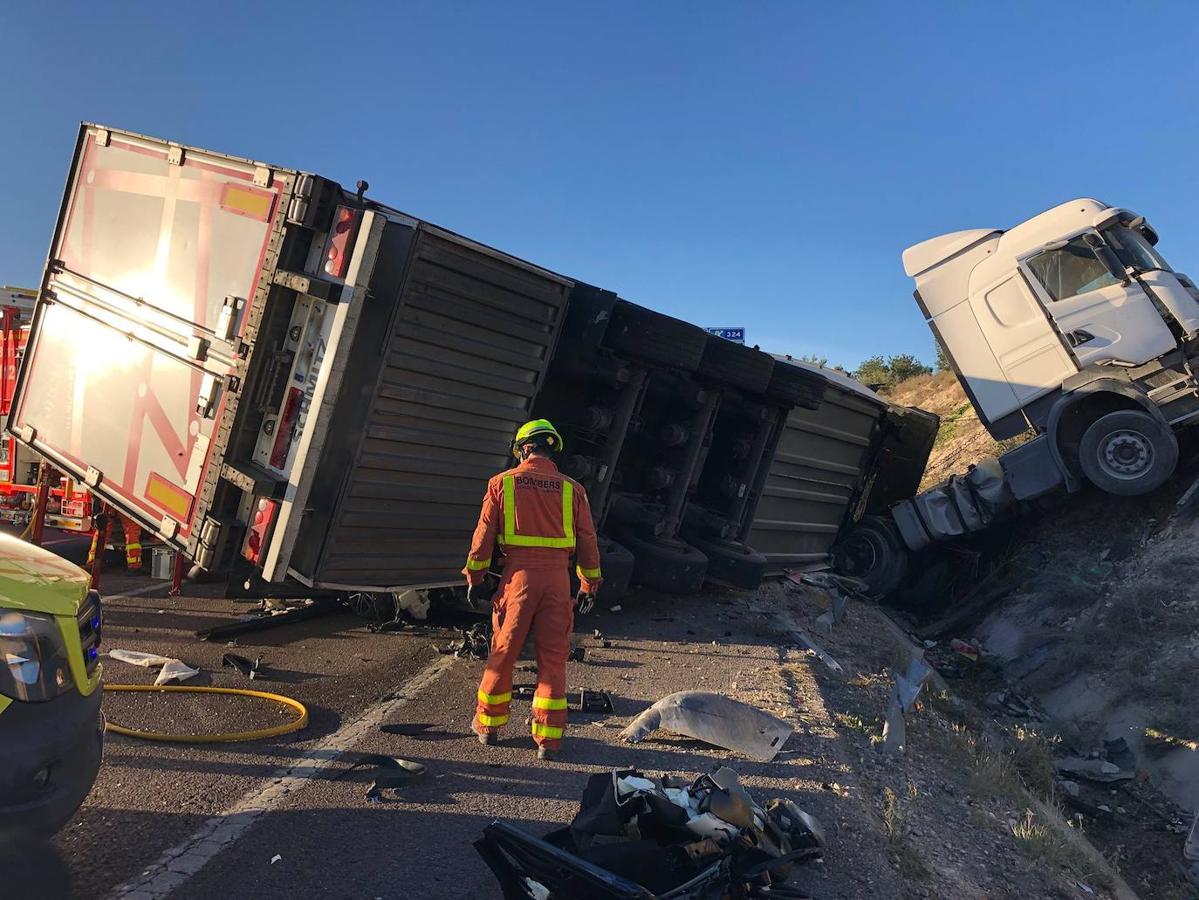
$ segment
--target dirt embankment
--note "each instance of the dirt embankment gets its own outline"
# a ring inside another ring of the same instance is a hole
[[[1082,827],[1142,896],[1167,898],[1199,896],[1181,875],[1181,834],[1199,807],[1199,502],[1180,509],[1177,502],[1199,474],[1199,457],[1185,457],[1175,478],[1150,496],[1120,499],[1088,488],[1075,495],[1054,495],[1009,525],[1006,539],[959,551],[958,569],[968,564],[986,576],[946,604],[943,597],[927,596],[928,606],[939,606],[937,623],[916,611],[912,630],[945,644],[952,638],[977,639],[984,653],[979,663],[960,666],[960,688],[982,704],[1001,695],[1032,703],[1033,716],[1012,720],[1012,702],[999,702],[998,718],[1045,736],[1056,756],[1087,755],[1122,737],[1135,756],[1136,781],[1102,787],[1083,785],[1082,800],[1099,811],[1096,815],[1079,814]],[[1005,448],[987,436],[951,372],[906,381],[889,392],[892,401],[936,411],[943,421],[923,485],[935,484],[985,455],[999,455]],[[1071,812],[1079,809],[1058,788],[1053,799]]]
[[[884,390],[883,394],[892,402],[906,406],[916,406],[936,414],[941,418],[941,425],[920,489],[935,485],[954,473],[964,472],[969,465],[986,456],[996,456],[1021,442],[1020,438],[998,443],[986,431],[957,379],[950,370],[914,377]]]

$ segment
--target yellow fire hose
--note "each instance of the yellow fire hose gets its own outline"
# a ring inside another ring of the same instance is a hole
[[[290,707],[298,713],[298,718],[280,725],[260,729],[229,733],[193,735],[156,732],[131,729],[106,720],[105,731],[113,733],[152,741],[181,743],[224,743],[256,740],[279,736],[297,731],[306,727],[309,717],[306,707],[295,699],[281,695],[262,691],[234,688],[200,686],[125,684],[104,684],[103,691],[201,693],[233,695],[267,700]]]

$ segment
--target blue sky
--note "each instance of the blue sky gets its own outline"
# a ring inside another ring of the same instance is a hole
[[[871,354],[912,353],[932,361],[932,343],[899,262],[902,249],[931,235],[969,227],[1005,227],[1061,201],[1086,194],[1145,213],[1162,234],[1161,248],[1177,269],[1187,270],[1199,233],[1194,204],[1199,140],[1198,14],[1185,4],[676,2],[355,4],[296,0],[267,13],[265,4],[5,3],[0,9],[0,37],[4,49],[0,157],[7,177],[0,221],[0,283],[37,284],[79,120],[91,120],[323,174],[349,185],[365,177],[377,199],[565,274],[613,289],[630,299],[703,325],[744,325],[748,341],[771,351],[821,355],[851,367]]]

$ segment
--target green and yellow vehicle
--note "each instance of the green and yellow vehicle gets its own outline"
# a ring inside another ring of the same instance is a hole
[[[7,534],[0,534],[0,836],[49,836],[62,827],[78,809],[94,783],[101,762],[103,741],[99,653],[102,617],[99,594],[90,590],[88,573],[68,561]]]

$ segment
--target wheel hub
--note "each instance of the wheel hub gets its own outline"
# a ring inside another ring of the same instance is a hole
[[[1137,431],[1122,429],[1113,432],[1107,436],[1098,448],[1098,460],[1100,465],[1107,473],[1116,478],[1133,479],[1142,476],[1150,467],[1153,461],[1153,445],[1146,436]]]
[[[842,570],[845,575],[859,576],[872,570],[878,564],[878,556],[877,551],[871,541],[860,535],[850,536],[843,549],[842,556]]]

